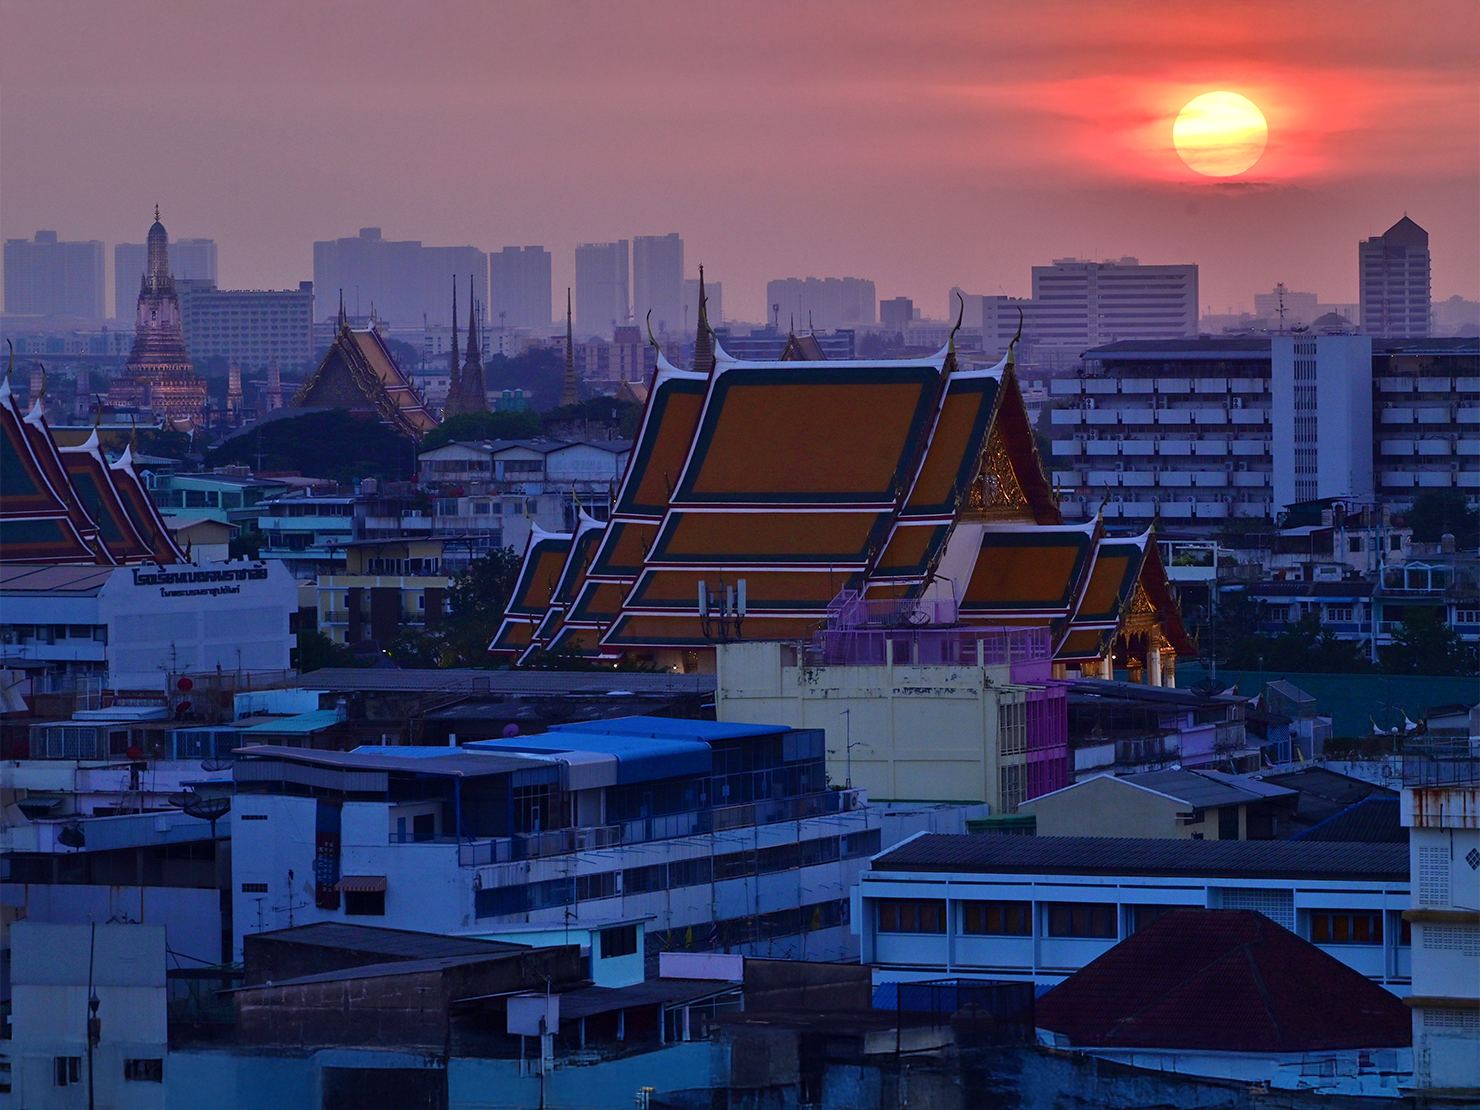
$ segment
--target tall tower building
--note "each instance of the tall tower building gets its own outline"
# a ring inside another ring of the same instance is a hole
[[[683,241],[676,232],[661,236],[636,236],[632,242],[633,300],[633,313],[635,321],[642,326],[650,310],[652,327],[655,334],[679,335],[685,323],[682,316],[684,273]]]
[[[1360,327],[1365,334],[1392,338],[1427,337],[1431,329],[1431,264],[1428,233],[1406,215],[1381,235],[1359,243]]]
[[[202,421],[205,415],[207,392],[205,379],[195,371],[184,343],[180,307],[169,265],[168,238],[156,208],[156,218],[148,233],[148,264],[137,300],[135,341],[122,376],[115,380],[108,394],[110,404],[148,407],[166,418]]]
[[[422,320],[434,326],[450,325],[444,285],[449,274],[473,273],[477,300],[487,302],[488,255],[473,246],[449,247],[424,246],[420,241],[395,241],[383,239],[380,228],[361,228],[357,237],[314,242],[314,287],[321,292],[324,306],[319,319],[328,319],[327,309],[337,291],[342,290],[351,317],[369,315],[371,311],[390,324],[405,327]]]
[[[21,315],[67,315],[93,319],[104,317],[103,245],[100,241],[60,242],[56,231],[37,231],[34,240],[17,239],[7,240],[4,245],[5,313]]]
[[[552,271],[550,253],[542,246],[510,247],[489,254],[490,270],[489,323],[496,327],[548,329],[552,321]]]
[[[616,327],[625,324],[630,316],[629,277],[629,241],[624,239],[614,243],[584,244],[576,246],[575,257],[576,283],[575,289],[576,311],[573,328],[584,340],[597,335],[611,338]]]

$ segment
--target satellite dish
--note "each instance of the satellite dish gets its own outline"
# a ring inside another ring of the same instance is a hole
[[[187,815],[210,822],[212,839],[215,838],[216,823],[231,810],[231,798],[224,796],[212,796],[204,797],[193,793],[191,797],[182,808]]]
[[[176,689],[182,692],[188,692],[193,689],[194,683],[192,679],[187,676],[181,676],[176,683]]]
[[[201,768],[206,771],[211,772],[217,772],[231,768],[233,764],[233,760],[222,758],[209,758],[201,761]]]
[[[58,841],[66,847],[80,849],[86,846],[85,834],[80,822],[72,822],[63,826],[58,835]]]
[[[168,795],[167,800],[169,804],[177,808],[184,809],[192,800],[195,796],[194,792],[186,791],[182,791]]]

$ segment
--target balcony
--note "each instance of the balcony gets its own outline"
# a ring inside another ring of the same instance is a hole
[[[1480,783],[1480,748],[1471,740],[1407,745],[1401,754],[1401,771],[1403,785],[1408,787],[1429,786],[1465,785]]]
[[[458,845],[459,866],[473,867],[571,854],[582,851],[622,846],[798,820],[858,810],[862,805],[859,791],[846,790],[824,792],[790,798],[680,812],[658,817],[640,818],[606,826],[566,829],[462,843]]]

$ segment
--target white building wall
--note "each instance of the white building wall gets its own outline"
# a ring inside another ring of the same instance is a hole
[[[11,1045],[13,1105],[30,1110],[80,1110],[84,1107],[136,1110],[165,1107],[165,1083],[124,1079],[126,1060],[157,1060],[167,1067],[166,938],[163,927],[142,925],[61,925],[18,922],[11,927],[13,1039]],[[88,1088],[89,983],[99,1000],[100,1041],[90,1054],[94,1090]],[[57,1057],[79,1060],[79,1082],[58,1083]]]
[[[1303,334],[1271,337],[1271,379],[1274,473],[1274,505],[1276,513],[1293,503],[1324,498],[1348,498],[1367,503],[1373,496],[1372,342],[1370,336],[1344,335],[1318,336]]]

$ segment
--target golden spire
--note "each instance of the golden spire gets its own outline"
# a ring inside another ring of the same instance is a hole
[[[155,222],[160,222],[160,208],[157,202],[155,208]]]

